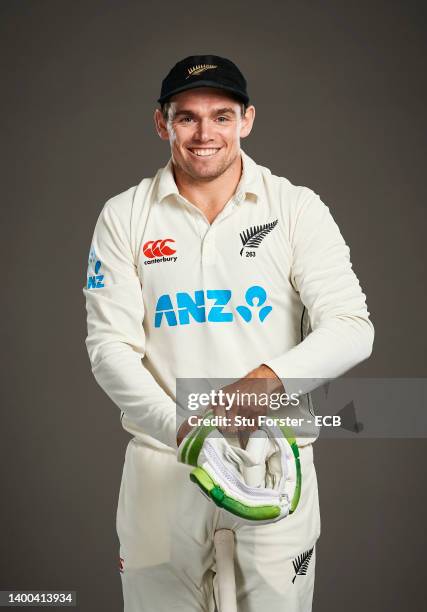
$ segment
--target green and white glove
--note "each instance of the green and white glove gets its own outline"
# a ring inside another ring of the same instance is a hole
[[[197,484],[204,494],[218,506],[240,518],[242,522],[262,524],[278,521],[295,511],[300,497],[301,487],[301,472],[298,447],[291,431],[287,428],[265,427],[257,433],[256,453],[230,445],[219,431],[210,424],[192,430],[182,441],[178,449],[178,461],[194,466],[189,478]],[[208,413],[205,418],[213,417],[213,413]],[[257,481],[255,485],[254,473]]]

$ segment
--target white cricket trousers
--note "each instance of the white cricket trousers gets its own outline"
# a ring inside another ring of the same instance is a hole
[[[302,491],[299,505],[293,514],[274,524],[253,526],[239,525],[237,520],[207,500],[189,478],[191,468],[177,462],[176,456],[172,449],[159,450],[133,437],[127,447],[120,490],[117,514],[117,531],[120,543],[121,575],[125,612],[213,612],[215,608],[215,559],[213,543],[214,532],[222,527],[235,530],[235,559],[238,612],[309,612],[312,608],[315,568],[315,545],[320,533],[320,523],[317,482],[311,445],[300,448],[302,475]]]

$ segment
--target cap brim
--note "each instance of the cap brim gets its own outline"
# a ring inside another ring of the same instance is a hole
[[[249,102],[249,97],[231,86],[223,85],[215,81],[207,80],[198,80],[175,89],[170,92],[166,95],[161,97],[157,100],[160,104],[162,104],[167,101],[173,96],[184,91],[204,87],[209,87],[226,91],[232,94],[247,105]]]

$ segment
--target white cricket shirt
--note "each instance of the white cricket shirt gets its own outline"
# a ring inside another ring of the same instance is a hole
[[[171,161],[151,178],[107,201],[96,224],[89,259],[87,286],[83,290],[86,300],[88,331],[86,342],[93,373],[98,383],[122,411],[122,425],[131,433],[144,436],[155,445],[162,443],[176,449],[175,387],[177,378],[240,378],[262,363],[268,365],[283,381],[287,392],[307,393],[326,380],[339,376],[371,354],[374,333],[363,293],[350,263],[349,250],[327,207],[311,189],[292,185],[289,180],[274,175],[242,152],[243,173],[235,194],[211,225],[200,210],[180,195],[174,180]],[[304,312],[308,314],[311,331],[303,340],[301,333]]]

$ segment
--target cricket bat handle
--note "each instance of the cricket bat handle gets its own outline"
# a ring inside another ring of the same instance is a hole
[[[216,557],[216,567],[218,584],[219,612],[237,612],[236,588],[234,566],[234,531],[227,529],[220,529],[215,532],[214,537],[214,542]]]

